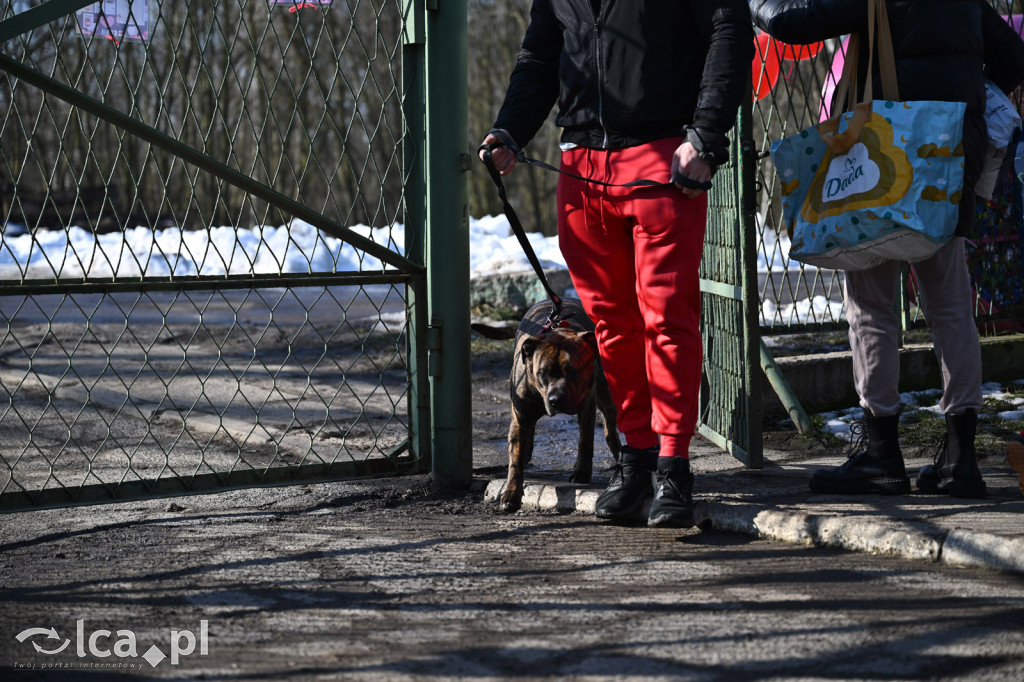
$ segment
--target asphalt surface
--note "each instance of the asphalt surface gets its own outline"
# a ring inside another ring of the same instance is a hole
[[[1004,459],[980,463],[989,490],[986,499],[972,500],[914,493],[906,496],[865,495],[861,496],[811,494],[806,483],[814,468],[836,466],[844,461],[840,455],[821,456],[779,451],[766,451],[767,466],[761,470],[747,470],[729,456],[701,439],[697,439],[693,454],[698,523],[716,529],[787,542],[839,548],[852,551],[892,555],[915,561],[940,562],[957,566],[978,566],[1024,574],[1024,500],[1018,475]],[[567,484],[552,474],[528,480],[524,501],[525,509],[591,512],[600,490]],[[921,466],[932,463],[930,458],[907,458],[907,467],[912,479]],[[488,484],[486,498],[495,502],[505,481],[496,478]]]
[[[523,512],[501,515],[493,499],[503,477],[508,412],[506,355],[498,354],[473,369],[474,485],[468,490],[445,490],[422,476],[222,492],[216,494],[0,515],[0,665],[7,680],[510,680],[783,680],[934,679],[1021,681],[1024,677],[1023,493],[1005,459],[982,461],[990,497],[976,501],[921,495],[845,498],[810,494],[806,480],[815,466],[841,464],[842,455],[814,449],[767,449],[765,468],[753,471],[699,438],[693,450],[700,526],[687,530],[648,529],[643,522],[618,525],[595,520],[591,506],[608,479],[608,453],[598,453],[592,485],[568,485],[576,434],[572,417],[541,420]],[[911,457],[911,471],[931,460]]]
[[[700,448],[696,462],[703,527],[681,530],[599,522],[583,508],[607,478],[573,490],[576,511],[553,510],[543,504],[516,514],[500,514],[484,494],[490,477],[479,475],[470,491],[443,490],[420,477],[249,490],[74,509],[55,509],[4,515],[0,560],[0,660],[5,680],[519,680],[1006,680],[1024,680],[1024,577],[1012,571],[953,565],[943,558],[952,543],[945,526],[957,526],[971,539],[996,530],[985,518],[1018,516],[1022,504],[998,472],[985,471],[997,497],[975,505],[925,498],[837,500],[803,494],[801,465],[782,463],[757,472],[745,471],[710,449]],[[910,535],[935,539],[937,555],[904,556]],[[561,488],[559,472],[534,472],[534,485]],[[866,542],[850,551],[829,535]],[[767,538],[790,533],[786,542]]]

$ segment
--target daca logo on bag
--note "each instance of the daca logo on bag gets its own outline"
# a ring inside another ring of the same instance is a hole
[[[893,144],[893,129],[883,116],[874,113],[867,122],[859,139],[845,154],[835,155],[828,152],[814,176],[801,210],[801,217],[808,222],[816,222],[855,209],[888,206],[902,198],[910,187],[914,172],[905,151]]]
[[[880,179],[880,172],[877,164],[870,159],[867,148],[864,144],[858,143],[852,146],[849,153],[841,157],[832,159],[823,186],[823,202],[845,199],[855,194],[870,191],[873,187],[877,186]]]
[[[871,268],[886,260],[916,261],[931,256],[955,232],[963,183],[963,117],[966,106],[963,102],[874,100],[855,104],[855,110],[829,119],[772,144],[772,156],[781,185],[783,221],[792,238],[790,257],[805,263],[830,269],[859,270]]]

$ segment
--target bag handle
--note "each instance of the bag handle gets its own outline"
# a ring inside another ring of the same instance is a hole
[[[880,74],[882,84],[883,98],[890,101],[900,101],[898,83],[896,72],[894,51],[889,22],[887,8],[885,0],[868,0],[875,5],[878,34],[878,50]]]
[[[868,0],[867,38],[868,42],[868,66],[863,97],[859,96],[859,85],[857,74],[863,32],[851,35],[848,42],[843,71],[836,88],[834,104],[846,101],[845,109],[837,109],[834,115],[819,125],[819,134],[822,140],[834,154],[843,154],[858,140],[864,127],[871,116],[873,95],[873,80],[872,75],[874,62],[876,25],[878,30],[878,48],[880,73],[884,98],[893,101],[899,101],[898,84],[895,67],[895,60],[885,0]],[[842,133],[838,132],[840,119],[845,111],[852,112],[847,129]]]
[[[871,76],[875,51],[875,30],[877,25],[877,43],[880,75],[884,100],[899,101],[899,91],[896,73],[894,51],[885,0],[868,0],[868,69],[863,99],[858,96],[859,84],[856,73],[859,60],[860,44],[863,38],[861,33],[850,35],[842,74],[836,88],[835,103],[841,103],[846,99],[846,107],[843,111],[852,111],[856,103],[873,100],[873,80]]]

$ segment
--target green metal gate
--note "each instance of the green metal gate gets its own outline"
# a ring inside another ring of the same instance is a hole
[[[731,135],[731,161],[719,170],[709,197],[709,215],[701,271],[702,307],[702,331],[705,355],[699,433],[735,456],[749,467],[760,468],[763,464],[760,379],[757,282],[753,204],[753,178],[755,160],[750,129],[750,108],[743,105]]]
[[[465,5],[388,0],[180,2],[52,0],[38,6],[7,0],[0,26],[0,221],[0,490],[0,510],[221,490],[225,488],[433,470],[435,477],[456,482],[469,477],[468,388],[468,322],[466,231],[465,129],[451,131],[452,109],[465,108],[459,41],[436,36],[465,35]],[[429,268],[443,253],[445,268]]]

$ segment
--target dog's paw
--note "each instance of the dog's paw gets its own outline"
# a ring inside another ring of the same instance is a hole
[[[591,469],[586,471],[574,471],[570,478],[570,482],[580,484],[589,484],[592,480],[592,473]]]
[[[499,501],[499,510],[504,513],[512,513],[517,512],[521,507],[522,497],[522,493],[520,490],[517,495],[515,491],[506,491],[502,495]]]

